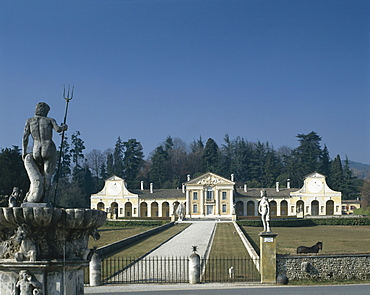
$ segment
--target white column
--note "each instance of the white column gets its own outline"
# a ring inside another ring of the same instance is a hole
[[[147,202],[147,217],[151,217],[151,208],[152,210],[151,206],[152,202],[151,203]]]
[[[230,193],[230,197],[229,200],[230,198],[229,204],[230,202],[230,216],[233,212],[233,204],[234,206],[233,201],[234,190],[232,188],[229,193]],[[236,211],[236,208],[235,209]]]
[[[185,216],[190,216],[190,194],[188,190],[186,190],[186,211]]]
[[[163,201],[160,203],[156,202],[158,203],[158,217],[164,217],[163,214],[162,208],[163,202]]]
[[[215,203],[216,205],[215,212],[216,210],[215,215],[220,215],[220,196],[218,188],[216,191],[215,189]]]
[[[203,188],[201,195],[200,206],[200,215],[204,215],[204,204],[206,196],[206,192]]]

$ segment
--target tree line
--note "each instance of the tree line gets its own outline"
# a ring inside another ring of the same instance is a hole
[[[135,139],[124,141],[118,136],[115,146],[104,151],[94,149],[85,155],[85,147],[80,132],[76,131],[71,137],[70,142],[66,136],[61,151],[61,159],[54,181],[59,183],[56,198],[58,206],[69,207],[89,207],[89,199],[91,194],[100,191],[104,184],[104,180],[113,175],[124,178],[128,185],[128,189],[138,189],[142,180],[148,188],[150,182],[158,189],[179,188],[189,175],[193,178],[207,172],[212,172],[227,178],[233,173],[237,186],[242,186],[246,183],[250,187],[265,188],[274,187],[277,181],[283,187],[289,178],[292,187],[300,188],[303,184],[304,176],[315,171],[325,175],[329,186],[334,190],[341,191],[344,199],[353,199],[360,196],[360,190],[364,181],[353,176],[350,169],[348,158],[342,161],[339,155],[331,159],[326,145],[321,146],[321,137],[315,132],[297,135],[298,147],[294,149],[286,146],[276,149],[268,142],[251,142],[241,137],[231,139],[227,133],[220,146],[211,137],[205,141],[200,138],[188,144],[181,139],[169,136],[151,152],[145,160],[141,143]],[[10,195],[13,186],[21,187],[24,191],[28,191],[28,178],[24,169],[19,148],[14,147],[2,149],[0,153],[0,195]]]

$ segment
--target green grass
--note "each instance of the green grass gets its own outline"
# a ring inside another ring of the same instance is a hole
[[[100,235],[100,239],[96,241],[90,237],[89,242],[89,248],[97,247],[98,248],[120,240],[127,238],[146,231],[156,227],[157,226],[133,226],[129,227],[121,226],[123,227],[116,226],[112,226],[104,225],[98,229]]]
[[[324,254],[347,253],[370,253],[370,226],[329,226],[319,225],[321,226],[303,227],[286,227],[272,228],[273,232],[278,234],[277,239],[277,254],[296,254],[296,248],[300,246],[312,246],[318,241],[323,241],[323,250],[319,252]],[[258,247],[259,244],[259,233],[263,230],[260,228],[243,226],[243,228]]]
[[[230,258],[237,257],[237,258],[249,256],[249,255],[236,231],[235,226],[231,223],[218,223],[211,250],[210,254],[210,258],[222,257],[226,257]]]
[[[157,234],[144,239],[136,243],[132,244],[128,247],[123,249],[119,252],[112,256],[122,256],[133,257],[137,258],[145,254],[162,243],[176,234],[183,230],[191,224],[177,224]]]
[[[221,282],[244,281],[258,281],[260,278],[258,272],[255,267],[253,261],[249,259],[249,255],[234,226],[232,223],[218,223],[206,268],[205,276],[205,280],[211,282]],[[234,278],[230,279],[228,269],[233,266],[235,274]]]

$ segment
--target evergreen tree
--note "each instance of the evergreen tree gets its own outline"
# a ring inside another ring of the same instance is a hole
[[[169,179],[167,173],[166,167],[166,163],[168,160],[168,154],[162,145],[159,145],[155,150],[151,157],[151,163],[149,173],[149,178],[150,182],[152,182],[154,186],[158,188],[162,188],[165,182]]]
[[[119,136],[116,142],[115,147],[113,154],[113,174],[119,177],[124,178],[124,166],[123,162],[124,150],[124,145],[120,137]]]
[[[100,172],[99,175],[100,179],[106,180],[104,179],[108,178],[107,169],[106,171],[106,166],[103,162],[100,168]]]
[[[205,172],[202,161],[202,159],[204,151],[204,144],[202,139],[200,136],[199,140],[194,140],[190,145],[191,152],[190,153],[188,157],[189,165],[189,173],[194,177],[198,176],[197,175]]]
[[[202,158],[203,162],[203,166],[206,171],[209,171],[214,173],[219,174],[220,162],[220,154],[218,146],[215,141],[211,138],[209,138],[206,143],[206,144]]]
[[[313,131],[306,135],[304,134],[299,134],[296,136],[299,140],[300,144],[298,148],[296,149],[295,154],[297,158],[299,167],[303,176],[314,171],[318,171],[321,165],[320,160],[322,153],[320,145],[321,137],[317,133]]]
[[[221,150],[220,171],[224,176],[231,175],[233,172],[235,176],[235,174],[233,170],[233,160],[235,147],[228,134],[226,134],[224,138],[224,143],[221,147]]]
[[[362,187],[361,188],[361,207],[364,208],[368,208],[370,205],[370,180],[369,178],[365,180]]]
[[[320,167],[318,171],[320,173],[326,176],[329,176],[330,170],[330,165],[331,161],[329,156],[329,152],[327,147],[328,146],[324,145],[324,149],[322,151],[320,163]]]
[[[338,191],[342,191],[343,185],[343,172],[341,159],[339,155],[337,155],[335,159],[332,162],[330,168],[330,175],[327,180],[329,187],[334,190]]]
[[[14,186],[22,189],[24,195],[28,191],[29,185],[29,181],[26,170],[25,170],[21,154],[21,151],[18,146],[13,146],[13,149],[7,148],[1,149],[0,156],[0,195],[10,195]]]
[[[84,150],[85,149],[84,142],[80,137],[79,139],[80,133],[79,131],[75,131],[77,132],[73,133],[71,139],[72,139],[71,150],[70,149],[72,160],[73,162],[75,167],[77,167],[77,169],[81,168],[81,166],[80,161],[84,159],[83,149]]]
[[[252,180],[251,173],[251,161],[253,152],[253,148],[252,144],[242,138],[238,137],[234,141],[233,146],[234,144],[234,150],[232,162],[232,173],[234,173],[236,180],[242,184],[249,180]]]
[[[344,199],[348,199],[348,200],[360,198],[360,191],[361,187],[363,184],[363,180],[353,177],[349,162],[347,155],[346,158],[344,162],[343,171],[343,175],[342,192],[342,198]]]
[[[113,162],[114,164],[113,155],[112,153],[108,153],[107,156],[107,164],[106,173],[109,178],[110,176],[114,175],[114,167]]]
[[[128,141],[123,143],[125,149],[123,163],[125,174],[125,179],[129,187],[138,187],[139,183],[137,177],[141,168],[142,168],[144,162],[144,158],[143,149],[141,143],[134,139],[129,139]]]

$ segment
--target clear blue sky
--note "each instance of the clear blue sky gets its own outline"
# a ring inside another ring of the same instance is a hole
[[[189,143],[201,136],[205,141],[212,137],[220,146],[226,133],[233,139],[240,135],[250,141],[270,142],[276,149],[284,145],[294,148],[298,146],[297,134],[315,131],[322,137],[322,145],[326,144],[333,159],[339,153],[343,160],[347,154],[350,160],[370,164],[370,1],[311,0],[136,0],[22,1],[0,0],[0,148],[20,145],[26,118],[32,117],[36,103],[43,100],[51,106],[49,116],[61,123],[64,115],[63,84],[75,85],[75,96],[71,102],[68,115],[69,135],[79,129],[87,150],[113,148],[119,135],[123,141],[134,137],[143,144],[145,157],[170,135]],[[54,134],[54,141],[59,145],[60,137]]]

